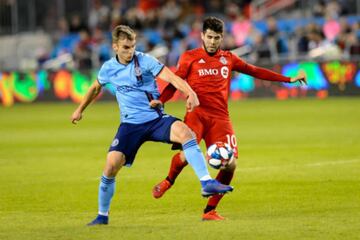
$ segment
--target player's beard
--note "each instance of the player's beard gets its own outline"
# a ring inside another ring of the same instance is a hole
[[[207,54],[211,56],[215,55],[218,51],[220,47],[218,47],[214,52],[210,52],[207,50],[207,46],[206,48],[204,41],[203,43],[203,47]]]

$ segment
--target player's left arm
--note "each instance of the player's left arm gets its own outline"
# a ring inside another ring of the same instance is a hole
[[[259,79],[271,81],[288,82],[292,83],[297,82],[307,84],[306,76],[305,76],[304,72],[301,71],[297,76],[290,78],[265,68],[254,66],[256,65],[249,64],[244,61],[237,56],[233,54],[232,55],[233,70],[238,71],[242,73],[247,74],[254,77]]]
[[[168,68],[164,66],[164,67],[158,76],[160,78],[170,83],[177,89],[184,93],[187,98],[187,102],[186,104],[188,111],[192,111],[195,107],[199,105],[199,101],[197,96],[196,94],[186,81],[176,75]]]
[[[244,73],[263,80],[276,81],[285,82],[289,82],[293,83],[295,82],[299,82],[302,84],[307,84],[306,76],[305,76],[304,72],[301,71],[297,76],[293,77],[287,77],[275,72],[265,68],[259,67],[249,64],[246,63],[244,70],[242,72]]]

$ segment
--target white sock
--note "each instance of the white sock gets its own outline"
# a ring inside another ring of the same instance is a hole
[[[202,177],[201,176],[200,181],[204,181],[211,180],[212,179],[210,175],[206,175]]]
[[[108,216],[109,214],[109,212],[100,212],[99,210],[98,214],[104,216]]]

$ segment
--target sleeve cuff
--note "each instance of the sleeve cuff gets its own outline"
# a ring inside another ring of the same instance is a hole
[[[165,65],[162,65],[162,66],[158,72],[159,73],[155,74],[155,78],[160,74],[163,69],[164,69]]]

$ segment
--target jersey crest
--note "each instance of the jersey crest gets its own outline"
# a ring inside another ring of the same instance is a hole
[[[225,65],[226,63],[227,65],[227,61],[225,57],[223,56],[220,57],[220,62]]]

